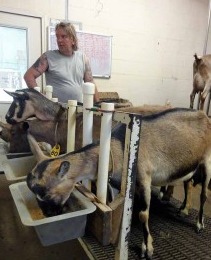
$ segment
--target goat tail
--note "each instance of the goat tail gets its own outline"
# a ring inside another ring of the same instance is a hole
[[[201,57],[200,57],[195,53],[194,55],[195,61],[197,65],[200,63],[201,59]]]

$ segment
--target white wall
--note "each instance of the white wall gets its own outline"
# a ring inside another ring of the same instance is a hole
[[[83,30],[96,33],[100,33],[113,36],[112,53],[112,74],[110,79],[96,79],[99,91],[117,91],[121,97],[131,100],[136,105],[147,104],[163,104],[168,100],[175,106],[189,107],[189,96],[192,89],[192,74],[193,54],[196,53],[202,56],[207,25],[209,0],[69,0],[69,20],[82,22]],[[45,15],[47,24],[50,18],[65,19],[65,0],[0,0],[0,7],[22,10],[26,12],[32,12],[39,15]]]

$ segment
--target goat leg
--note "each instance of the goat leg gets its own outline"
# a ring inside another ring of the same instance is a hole
[[[185,197],[183,202],[180,208],[179,213],[181,215],[186,215],[186,217],[189,213],[190,207],[191,209],[192,201],[192,192],[193,184],[193,180],[188,180],[190,181],[184,181],[183,186],[184,184],[184,189]]]
[[[147,257],[145,258],[149,259],[152,257],[153,253],[153,246],[152,244],[153,240],[150,234],[148,220],[149,222],[149,210],[151,195],[151,191],[150,182],[149,185],[143,185],[144,182],[140,181],[139,183],[140,187],[139,185],[140,199],[141,197],[140,203],[141,205],[139,215],[139,219],[142,224],[143,229],[143,233],[144,239],[142,243],[142,257]]]
[[[193,109],[195,96],[196,94],[195,90],[193,88],[193,90],[190,96],[190,108]]]

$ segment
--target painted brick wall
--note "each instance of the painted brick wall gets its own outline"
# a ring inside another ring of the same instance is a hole
[[[148,104],[164,104],[168,100],[175,106],[189,107],[189,98],[192,88],[192,73],[193,55],[195,52],[202,56],[207,25],[209,0],[69,0],[69,20],[82,22],[83,30],[91,32],[104,34],[113,36],[112,51],[112,74],[110,79],[95,79],[100,91],[117,91],[121,97],[131,100],[135,105]],[[22,10],[45,16],[47,20],[50,18],[65,19],[65,0],[0,0],[0,7]]]

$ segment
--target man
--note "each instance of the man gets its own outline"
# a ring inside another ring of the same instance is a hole
[[[31,88],[37,87],[36,78],[45,73],[46,80],[46,84],[53,86],[53,97],[57,97],[60,102],[67,103],[68,100],[76,100],[82,103],[82,82],[89,82],[94,83],[89,61],[85,54],[78,51],[78,42],[74,26],[69,23],[60,22],[62,23],[57,24],[55,29],[57,41],[58,46],[59,50],[48,51],[41,55],[41,56],[24,75],[24,78],[28,87]],[[98,90],[95,84],[95,90],[94,101],[99,101]]]

